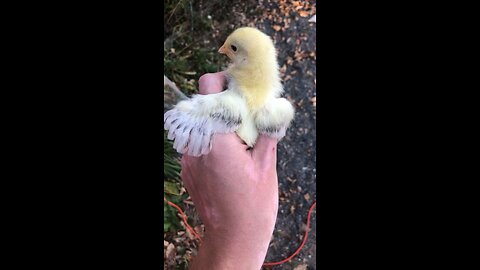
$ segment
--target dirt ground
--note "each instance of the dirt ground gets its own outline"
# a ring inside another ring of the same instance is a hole
[[[217,29],[229,29],[216,35],[211,42],[224,38],[234,29],[240,26],[254,26],[265,32],[273,38],[278,51],[278,58],[285,90],[284,96],[295,105],[296,112],[295,119],[286,136],[278,145],[278,165],[279,191],[280,196],[278,217],[274,233],[266,259],[267,262],[279,261],[291,255],[301,244],[306,228],[307,213],[310,207],[317,199],[316,192],[316,23],[307,21],[316,13],[316,1],[288,1],[284,0],[274,1],[262,0],[264,1],[235,1],[231,8],[229,19],[218,22]],[[262,269],[303,270],[311,270],[316,269],[316,209],[312,214],[308,241],[300,253],[291,261],[281,265]],[[189,207],[186,214],[195,216],[194,211]],[[216,14],[211,14],[214,20]],[[206,39],[210,38],[207,33]]]

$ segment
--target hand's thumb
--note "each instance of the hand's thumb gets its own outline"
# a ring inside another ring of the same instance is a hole
[[[209,73],[202,75],[199,79],[199,94],[205,95],[218,93],[223,91],[224,87],[225,79],[225,73],[223,72],[219,72],[215,73]]]
[[[272,166],[270,165],[276,166],[277,150],[277,145],[278,141],[274,138],[266,135],[260,135],[257,139],[256,143],[252,151],[252,156],[255,161],[260,163],[261,166]]]

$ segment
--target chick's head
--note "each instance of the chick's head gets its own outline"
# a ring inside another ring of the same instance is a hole
[[[219,52],[228,56],[232,61],[235,66],[239,67],[250,64],[263,63],[268,65],[276,63],[276,50],[270,37],[259,30],[251,27],[243,27],[238,29],[229,35],[225,42],[219,50]]]
[[[257,29],[249,27],[243,27],[236,30],[227,38],[225,42],[219,50],[219,52],[227,55],[233,61],[227,70],[227,73],[231,79],[232,84],[232,88],[239,89],[246,98],[248,104],[251,109],[256,110],[265,105],[269,97],[274,96],[279,96],[283,90],[281,83],[278,69],[277,56],[273,42],[271,38]]]

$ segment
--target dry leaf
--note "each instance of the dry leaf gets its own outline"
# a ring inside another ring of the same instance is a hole
[[[281,26],[277,25],[273,25],[272,27],[275,31],[279,31],[281,28]]]
[[[202,237],[204,236],[204,232],[202,227],[200,226],[195,226],[194,229],[199,236]]]
[[[175,255],[174,253],[175,247],[171,242],[167,247],[166,254],[166,258],[169,259],[173,258]]]
[[[188,200],[187,200],[182,201],[186,204],[190,205],[194,205],[194,203],[192,201]]]
[[[301,11],[298,12],[301,17],[305,17],[309,16],[309,12],[301,10]]]
[[[307,270],[307,265],[301,264],[303,265],[299,265],[294,268],[294,270]]]
[[[310,200],[310,196],[308,193],[304,195],[305,200],[309,201]]]
[[[186,232],[187,235],[190,240],[194,240],[197,238],[190,232],[191,231],[187,229]]]
[[[188,71],[184,72],[180,72],[186,75],[194,75],[198,74],[194,71]]]

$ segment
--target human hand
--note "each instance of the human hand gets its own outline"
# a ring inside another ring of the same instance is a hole
[[[276,168],[276,160],[277,140],[260,134],[253,149],[248,149],[247,145],[234,133],[228,134],[214,134],[212,149],[209,154],[198,157],[184,155],[182,159],[182,166],[181,177],[187,189],[206,228],[205,235],[197,257],[193,261],[191,270],[227,270],[231,269],[254,270],[260,269],[266,255],[276,221],[278,206],[278,184]],[[225,82],[225,76],[223,72],[202,75],[199,81],[200,94],[209,94],[222,92]]]

